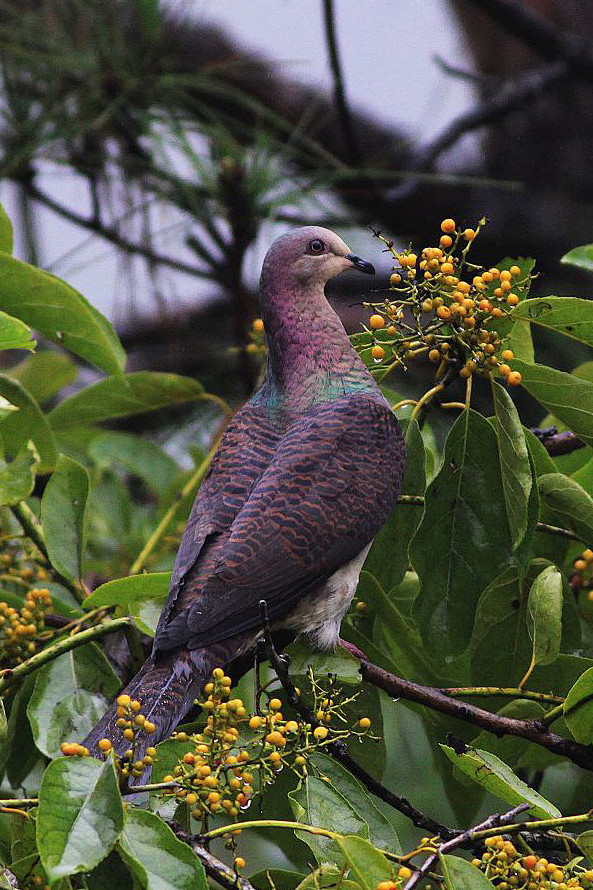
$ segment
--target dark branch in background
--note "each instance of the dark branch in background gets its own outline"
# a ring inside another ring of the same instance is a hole
[[[480,727],[498,736],[510,735],[526,739],[561,757],[565,757],[584,769],[593,770],[593,748],[565,738],[551,732],[536,720],[519,720],[494,714],[470,704],[459,701],[444,694],[438,689],[417,684],[394,675],[367,661],[361,661],[360,669],[363,679],[384,690],[391,698],[402,698],[425,706],[431,709]]]
[[[531,430],[552,457],[570,453],[586,446],[586,443],[581,440],[571,431],[558,432],[556,426],[543,429],[534,428]]]
[[[434,853],[428,856],[423,865],[408,879],[402,890],[414,890],[422,880],[426,878],[440,856],[448,853],[452,850],[470,844],[476,832],[512,823],[517,815],[529,809],[529,805],[525,803],[519,805],[502,815],[498,814],[491,815],[481,823],[461,833],[456,837],[440,845]]]
[[[445,838],[456,836],[457,832],[440,824],[411,805],[408,800],[393,793],[386,788],[372,776],[351,757],[344,743],[340,741],[334,741],[324,747],[325,751],[344,766],[372,793],[411,820],[414,825],[435,835]],[[322,725],[297,692],[288,672],[288,656],[280,656],[275,648],[268,623],[266,602],[262,600],[260,606],[267,653],[270,663],[274,669],[292,707],[302,718],[314,728]]]
[[[344,80],[336,36],[335,15],[333,0],[323,0],[324,19],[326,40],[330,64],[334,82],[334,96],[336,109],[346,151],[351,165],[358,167],[362,165],[362,157],[359,150],[349,109],[346,98]]]
[[[559,30],[555,24],[548,21],[527,5],[510,0],[465,0],[487,14],[510,34],[517,37],[539,54],[551,60],[559,60],[565,63],[571,74],[584,80],[593,81],[593,52],[589,38],[576,33]]]
[[[533,98],[540,95],[549,87],[567,76],[568,68],[566,62],[558,61],[528,72],[503,83],[498,92],[469,111],[459,116],[446,126],[444,130],[417,152],[410,166],[410,172],[423,173],[429,172],[440,155],[451,147],[466,134],[496,122],[525,105]],[[391,201],[397,201],[410,196],[418,189],[420,182],[412,178],[386,193],[386,198]]]
[[[207,874],[226,890],[254,890],[253,885],[245,878],[234,871],[212,854],[196,840],[197,839],[175,822],[167,823],[178,839],[187,844],[196,854],[202,863]]]

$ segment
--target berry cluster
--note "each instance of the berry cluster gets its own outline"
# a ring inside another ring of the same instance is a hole
[[[575,862],[564,866],[533,854],[525,855],[520,854],[512,843],[498,835],[486,839],[484,845],[486,849],[481,858],[472,860],[473,864],[482,870],[497,889],[502,890],[560,890],[591,890],[593,886],[593,870],[585,870]]]
[[[28,591],[24,598],[22,607],[18,609],[9,605],[5,602],[0,602],[0,664],[3,668],[12,667],[21,663],[34,654],[37,648],[39,634],[43,632],[45,625],[45,614],[51,605],[51,596],[48,589],[39,589],[33,588]]]
[[[438,380],[450,368],[467,378],[476,373],[486,375],[496,372],[512,386],[521,383],[521,375],[508,364],[514,357],[512,350],[502,348],[505,335],[504,323],[509,313],[527,293],[531,282],[531,264],[508,263],[509,268],[494,267],[486,269],[469,261],[468,252],[487,220],[482,219],[475,229],[460,229],[451,218],[442,221],[439,245],[424,248],[419,256],[408,249],[398,253],[393,242],[376,233],[396,261],[390,280],[391,296],[380,303],[364,303],[374,311],[364,334],[355,336],[355,346],[363,354],[369,350],[373,364],[390,367],[420,355],[439,365]]]
[[[170,775],[164,777],[165,782],[176,782],[176,787],[164,793],[187,803],[193,816],[204,823],[209,815],[226,815],[234,819],[240,811],[248,808],[256,795],[261,794],[264,788],[273,782],[285,765],[301,777],[306,776],[309,755],[333,739],[367,735],[370,725],[369,718],[362,717],[354,727],[329,729],[332,719],[344,720],[343,707],[356,697],[344,699],[337,688],[332,689],[333,699],[316,680],[313,687],[316,716],[321,724],[314,727],[300,719],[284,718],[282,701],[272,696],[257,715],[249,715],[242,699],[231,697],[231,680],[220,667],[212,672],[212,680],[203,688],[208,698],[200,704],[206,716],[206,725],[201,732],[190,735],[180,731],[175,736],[177,740],[190,742],[192,747],[177,764]]]

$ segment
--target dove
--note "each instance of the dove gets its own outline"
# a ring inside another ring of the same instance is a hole
[[[263,261],[260,285],[260,305],[268,349],[267,371],[261,387],[231,420],[196,498],[176,558],[167,599],[155,635],[151,656],[123,692],[140,702],[145,719],[155,726],[148,745],[166,738],[189,711],[215,667],[223,667],[254,648],[262,633],[260,601],[265,600],[271,627],[302,636],[317,650],[331,650],[339,644],[340,623],[355,594],[360,571],[373,539],[391,513],[401,488],[406,456],[403,434],[387,400],[354,348],[340,320],[327,301],[323,288],[330,279],[350,269],[374,274],[374,266],[352,253],[340,236],[323,227],[307,226],[283,235],[272,244]],[[101,739],[108,738],[120,756],[130,745],[117,725],[117,709],[113,704],[83,743],[94,754]]]

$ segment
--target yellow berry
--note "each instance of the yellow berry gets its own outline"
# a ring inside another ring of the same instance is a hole
[[[263,333],[264,329],[264,321],[260,318],[256,318],[252,323],[252,328],[254,332],[259,334]]]
[[[441,228],[442,232],[449,234],[453,233],[455,231],[456,225],[454,220],[450,218],[445,218],[441,223]]]
[[[328,735],[328,728],[321,726],[319,726],[314,729],[313,734],[315,738],[321,740],[325,739]]]
[[[379,345],[374,345],[372,348],[372,355],[373,359],[377,360],[381,360],[385,357],[385,352],[384,348]]]
[[[398,871],[398,877],[403,880],[407,880],[412,877],[413,873],[411,869],[405,866],[401,866]]]
[[[236,868],[240,869],[244,868],[246,863],[244,858],[242,857],[235,857],[234,862],[234,864]]]
[[[224,672],[222,668],[218,667],[212,670],[212,676],[216,679],[222,679],[224,676]]]
[[[401,275],[397,273],[393,273],[390,277],[390,285],[393,286],[401,282]]]
[[[285,730],[290,733],[294,733],[298,731],[299,726],[297,722],[293,720],[292,721],[288,721],[285,725]]]
[[[511,266],[509,271],[511,275],[515,277],[521,274],[521,268],[516,265],[512,265],[514,266]]]
[[[104,752],[108,752],[112,747],[111,741],[107,738],[102,738],[98,744],[99,749]]]
[[[270,709],[275,710],[279,710],[282,706],[282,702],[278,698],[274,698],[269,701],[269,705]]]
[[[368,729],[371,725],[371,721],[368,717],[364,717],[359,720],[359,726],[363,729]]]
[[[436,313],[439,318],[443,320],[447,320],[451,318],[451,310],[446,306],[439,306]]]
[[[512,293],[507,296],[506,300],[507,304],[511,306],[515,306],[519,303],[519,299],[518,295]]]
[[[121,694],[117,699],[117,703],[119,706],[124,707],[124,708],[129,706],[131,702],[130,696],[126,694]]]
[[[588,562],[589,562],[593,561],[593,550],[592,550],[588,548],[584,550],[582,555],[584,559]]]
[[[148,734],[153,734],[156,730],[156,726],[153,722],[147,721],[145,721],[143,727],[144,731]]]

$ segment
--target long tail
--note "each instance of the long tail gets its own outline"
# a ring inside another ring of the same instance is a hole
[[[140,701],[140,713],[157,728],[151,733],[139,732],[134,747],[134,758],[141,758],[148,747],[153,746],[169,736],[177,725],[188,712],[216,664],[211,653],[206,649],[171,653],[170,657],[155,663],[151,657],[120,694],[128,694],[132,700]],[[104,738],[110,739],[116,755],[121,756],[130,748],[130,741],[124,737],[122,728],[118,727],[117,702],[110,706],[105,714],[83,742],[93,756],[97,754],[99,741]]]

